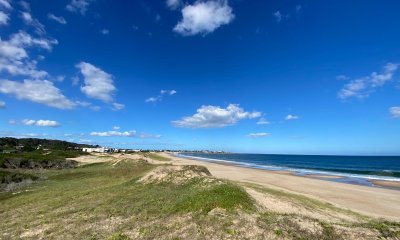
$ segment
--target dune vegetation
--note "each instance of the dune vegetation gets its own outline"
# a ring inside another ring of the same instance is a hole
[[[0,239],[40,239],[206,239],[375,239],[380,238],[395,239],[400,237],[400,224],[367,217],[320,202],[306,197],[252,185],[230,182],[214,178],[206,168],[197,166],[173,166],[163,159],[156,164],[149,162],[153,155],[127,154],[122,157],[111,157],[110,161],[80,165],[70,168],[56,169],[52,168],[39,170],[35,169],[25,170],[24,174],[41,175],[32,184],[0,193]]]

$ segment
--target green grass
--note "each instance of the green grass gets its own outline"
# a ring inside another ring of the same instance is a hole
[[[282,214],[262,211],[256,207],[252,198],[237,184],[224,181],[216,181],[206,182],[199,178],[192,179],[183,184],[175,184],[168,182],[145,184],[137,182],[144,174],[158,166],[149,164],[143,161],[125,160],[115,164],[110,162],[90,164],[71,169],[48,169],[43,171],[47,179],[38,181],[18,193],[0,192],[0,239],[18,239],[24,237],[32,239],[44,238],[85,239],[103,239],[124,240],[132,238],[147,239],[206,239],[212,237],[216,239],[268,239],[272,234],[278,238],[295,239],[346,239],[346,235],[341,234],[333,224],[295,214]],[[284,198],[311,208],[326,208],[337,210],[333,206],[294,194],[253,186],[270,194]],[[377,230],[381,237],[398,237],[399,223],[373,221],[355,225],[349,227]],[[312,222],[319,227],[320,231],[311,231],[302,227],[298,220]],[[35,174],[35,170],[27,170],[25,174]]]
[[[177,202],[175,206],[175,210],[179,212],[198,212],[207,213],[216,208],[222,208],[231,211],[237,209],[242,209],[248,211],[254,210],[254,205],[253,201],[247,193],[243,189],[236,185],[229,183],[219,184],[207,189],[193,192],[193,191],[186,192]]]
[[[237,208],[249,210],[253,209],[252,200],[240,187],[227,183],[206,187],[199,185],[197,181],[190,181],[186,184],[176,185],[171,183],[155,184],[142,184],[136,182],[140,177],[155,166],[143,162],[135,163],[122,161],[116,165],[108,163],[97,163],[74,169],[54,170],[47,170],[48,180],[38,182],[30,187],[28,192],[23,192],[19,194],[5,193],[0,193],[0,219],[8,219],[0,224],[0,232],[18,236],[30,229],[44,229],[46,236],[59,236],[87,238],[103,239],[113,236],[109,239],[126,239],[117,234],[149,221],[155,221],[193,212],[205,214],[216,207],[233,211]],[[157,228],[157,230],[145,231],[145,236],[155,236],[169,230],[165,228]],[[108,225],[112,226],[108,229],[99,229],[99,225]],[[110,219],[116,219],[117,225],[109,224]],[[111,234],[117,232],[116,236]]]
[[[150,158],[154,160],[161,161],[171,161],[171,159],[160,155],[156,153],[151,153],[151,152],[149,153],[141,153],[145,156]]]

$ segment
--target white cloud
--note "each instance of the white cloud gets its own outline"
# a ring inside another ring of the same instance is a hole
[[[23,31],[17,33],[12,35],[8,41],[5,41],[0,38],[0,72],[6,72],[12,75],[19,75],[28,76],[35,79],[46,77],[48,75],[47,72],[40,70],[36,70],[37,60],[31,60],[28,54],[28,49],[36,47],[36,48],[51,51],[53,46],[54,45],[58,44],[57,40],[51,40],[43,38],[34,38],[30,35]]]
[[[242,109],[238,104],[229,104],[226,108],[222,108],[218,106],[204,105],[197,109],[197,113],[191,116],[185,117],[180,120],[177,120],[172,122],[176,127],[189,128],[217,128],[229,126],[234,125],[241,120],[245,119],[249,119],[256,118],[261,116],[261,112],[247,112]]]
[[[158,97],[151,97],[145,100],[145,102],[149,103],[153,103],[158,101],[162,101],[159,99],[161,99],[159,95]]]
[[[23,121],[22,119],[22,124],[29,126],[30,126],[34,125],[36,121],[34,120],[24,119]]]
[[[114,127],[112,131],[98,132],[91,132],[90,134],[91,136],[100,137],[129,137],[148,138],[160,138],[161,136],[162,135],[158,135],[143,133],[138,133],[135,131],[117,131],[121,128],[117,127]]]
[[[375,88],[384,86],[388,82],[392,80],[394,75],[399,68],[400,64],[396,63],[397,64],[391,63],[387,63],[383,68],[383,70],[379,73],[373,72],[368,76],[366,76],[351,80],[339,91],[338,96],[339,98],[344,100],[351,97],[364,98],[369,96],[371,92],[373,92]]]
[[[182,0],[167,0],[166,3],[169,9],[170,8],[172,10],[176,10],[178,8],[182,5]]]
[[[121,110],[125,108],[125,105],[124,104],[116,103],[111,104],[113,105],[113,110]]]
[[[44,127],[56,127],[61,125],[58,122],[50,120],[37,120],[35,125],[37,126]]]
[[[34,102],[61,109],[70,109],[74,108],[76,104],[71,101],[64,96],[58,88],[54,86],[52,82],[45,80],[25,80],[22,82],[13,81],[9,80],[0,80],[0,93],[7,94],[15,95],[16,98],[20,100],[28,100]]]
[[[187,35],[206,34],[210,33],[214,31],[218,28],[223,25],[229,24],[233,20],[235,16],[232,12],[232,8],[228,4],[226,0],[210,0],[208,1],[196,1],[193,5],[189,5],[185,6],[182,10],[182,20],[174,27],[174,31],[183,35]]]
[[[255,138],[266,137],[271,135],[270,133],[266,133],[262,132],[260,133],[251,133],[247,135],[248,137]]]
[[[12,119],[7,122],[12,125],[18,124],[17,123],[17,121]]]
[[[113,130],[119,130],[121,128],[119,126],[115,126],[114,125]]]
[[[36,33],[40,35],[45,35],[46,33],[44,25],[39,22],[40,21],[35,18],[33,18],[30,12],[21,12],[20,16],[25,24],[34,28]]]
[[[389,110],[390,113],[393,118],[400,118],[400,107],[391,107]]]
[[[63,25],[67,24],[67,22],[64,17],[60,16],[55,16],[54,14],[50,13],[47,16],[48,18],[57,22],[61,24],[65,24]]]
[[[67,10],[72,12],[79,13],[83,15],[86,13],[89,6],[92,1],[93,0],[71,0],[71,1],[66,7]]]
[[[9,15],[2,11],[0,11],[0,25],[7,25],[9,20]]]
[[[81,62],[75,66],[80,69],[81,73],[83,76],[85,85],[81,87],[81,90],[87,97],[100,100],[108,103],[113,102],[114,98],[113,95],[116,90],[113,80],[111,75],[105,72],[101,69],[89,63]]]
[[[176,94],[178,92],[175,90],[161,90],[159,95],[155,97],[151,97],[146,99],[145,102],[149,103],[153,103],[162,101],[162,100],[164,96],[164,95],[168,95],[171,96]]]
[[[102,29],[101,28],[100,33],[104,35],[107,35],[111,32],[107,29]]]
[[[264,118],[260,118],[258,122],[255,124],[260,125],[267,125],[271,123]]]
[[[114,131],[98,132],[91,132],[90,134],[91,136],[108,137],[118,136],[119,137],[132,137],[136,136],[136,131],[126,131],[122,132],[116,131],[112,130]]]
[[[8,10],[12,9],[12,7],[9,0],[0,0],[0,7]]]
[[[56,121],[50,120],[39,120],[25,119],[20,122],[24,125],[30,126],[47,127],[57,127],[61,125]]]
[[[161,90],[160,92],[163,96],[164,94],[173,95],[177,93],[177,91],[175,90]]]
[[[288,114],[285,118],[285,120],[296,120],[300,118],[298,116],[289,114],[289,116]]]
[[[6,103],[4,101],[0,101],[0,109],[2,109],[6,108]]]

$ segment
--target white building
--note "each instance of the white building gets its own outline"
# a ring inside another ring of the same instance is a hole
[[[91,152],[103,153],[107,151],[109,149],[103,148],[82,148],[82,151],[84,152],[93,153]]]

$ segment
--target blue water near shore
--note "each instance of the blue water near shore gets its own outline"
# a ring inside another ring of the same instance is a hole
[[[327,156],[305,155],[287,155],[265,154],[227,154],[195,153],[179,153],[178,156],[205,161],[219,162],[253,168],[281,171],[291,171],[298,175],[320,174],[324,175],[341,176],[341,179],[331,179],[335,181],[359,184],[364,185],[373,185],[367,180],[373,180],[400,181],[400,157],[394,156]]]

